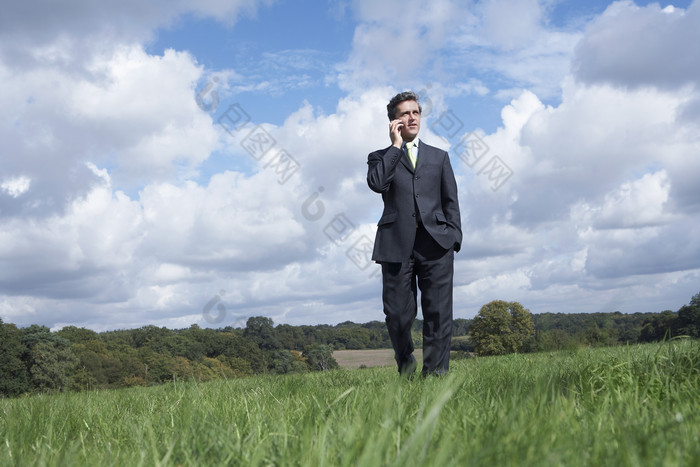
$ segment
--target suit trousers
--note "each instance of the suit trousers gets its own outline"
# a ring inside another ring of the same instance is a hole
[[[400,263],[382,263],[383,304],[388,332],[395,352],[395,358],[400,372],[410,367],[414,359],[412,355],[414,348],[411,333],[411,329],[417,314],[417,287],[421,292],[421,306],[423,318],[423,374],[444,374],[448,372],[453,316],[453,287],[454,253],[453,249],[444,249],[430,235],[423,226],[418,225],[412,256],[408,260]]]

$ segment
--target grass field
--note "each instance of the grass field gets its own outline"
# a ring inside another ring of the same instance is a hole
[[[300,465],[387,465],[488,466],[529,465],[700,466],[700,342],[678,341],[662,344],[461,360],[453,363],[449,377],[407,380],[399,379],[392,367],[284,376],[266,376],[204,383],[180,382],[156,387],[50,395],[0,400],[0,465]]]

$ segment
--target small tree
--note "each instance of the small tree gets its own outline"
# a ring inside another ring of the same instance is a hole
[[[678,310],[677,321],[676,325],[678,326],[677,335],[686,335],[695,338],[700,337],[700,292],[691,298],[690,304],[685,305]]]
[[[306,364],[293,353],[290,350],[280,350],[274,351],[271,357],[269,367],[269,371],[276,374],[297,373],[302,373],[309,370]]]
[[[474,344],[476,353],[480,355],[500,355],[524,351],[529,340],[534,334],[534,327],[530,312],[517,302],[508,302],[497,300],[483,306],[473,321],[469,333]]]
[[[651,342],[673,337],[675,335],[674,330],[677,326],[677,314],[670,310],[665,310],[660,313],[653,316],[645,321],[642,327],[640,335],[640,341],[645,342]]]
[[[306,349],[304,351],[302,355],[306,360],[307,364],[312,371],[323,371],[338,368],[338,364],[333,355],[333,350],[331,346],[317,344],[310,346]]]
[[[281,345],[275,331],[273,320],[269,318],[260,316],[248,318],[243,335],[243,337],[258,345],[259,348],[263,350],[276,350],[281,349]]]
[[[57,338],[52,341],[41,341],[34,345],[30,352],[31,363],[30,372],[32,381],[35,387],[40,390],[44,390],[51,389],[63,391],[69,387],[72,380],[70,376],[78,361],[71,349],[70,345],[67,340],[61,338]]]

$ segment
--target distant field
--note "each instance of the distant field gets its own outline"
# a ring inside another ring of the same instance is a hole
[[[0,399],[0,466],[271,466],[546,466],[700,466],[700,415],[697,408],[700,391],[700,341],[687,340],[644,345],[455,360],[447,377],[403,379],[391,368],[348,369],[293,375],[266,375],[208,382],[181,381],[157,386]],[[363,362],[380,362],[378,354],[375,361],[365,354]]]
[[[341,368],[353,369],[358,368],[363,365],[367,367],[372,367],[395,366],[394,353],[392,349],[373,349],[369,350],[338,350],[333,352],[333,356],[336,360]],[[415,349],[414,356],[418,362],[422,362],[422,349]]]

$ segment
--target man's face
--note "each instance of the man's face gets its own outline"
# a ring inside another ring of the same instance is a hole
[[[403,125],[401,129],[401,136],[404,141],[413,141],[416,137],[420,129],[420,118],[421,116],[418,104],[415,100],[407,100],[398,104],[396,111],[395,118],[401,120]]]

